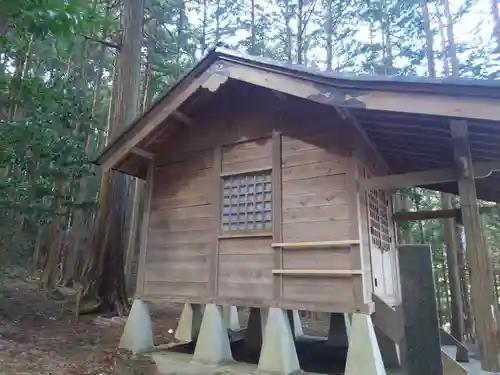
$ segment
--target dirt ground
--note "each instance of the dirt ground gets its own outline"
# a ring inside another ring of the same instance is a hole
[[[81,316],[79,323],[70,312],[61,313],[61,306],[54,301],[45,298],[37,292],[34,285],[21,282],[11,281],[1,293],[0,298],[0,375],[33,375],[37,374],[58,375],[123,375],[156,374],[156,367],[149,357],[138,357],[124,351],[116,350],[123,328],[123,320],[100,319],[96,316]],[[162,344],[174,342],[173,333],[180,312],[175,308],[170,313],[153,314],[153,321],[155,332],[155,344]]]
[[[62,312],[61,305],[54,301],[46,298],[36,290],[36,285],[14,280],[10,280],[0,292],[0,375],[33,375],[37,374],[58,375],[152,375],[157,374],[155,365],[149,356],[135,356],[130,353],[117,349],[120,337],[123,331],[124,320],[105,318],[97,316],[82,316],[77,323],[75,316],[68,311]],[[152,316],[156,345],[167,344],[175,341],[173,335],[181,310],[181,306],[173,306],[165,311],[159,312],[152,311]],[[325,333],[325,322],[321,323],[304,318],[303,323],[305,333]],[[242,311],[240,315],[240,324],[245,327],[249,312]]]

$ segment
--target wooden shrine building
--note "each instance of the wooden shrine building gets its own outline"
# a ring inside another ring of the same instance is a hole
[[[467,253],[472,275],[472,299],[484,370],[498,371],[493,288],[487,248],[481,228],[477,199],[500,201],[500,155],[500,87],[499,83],[461,79],[438,80],[396,77],[363,77],[321,72],[214,48],[143,115],[107,146],[96,161],[106,170],[112,169],[147,180],[136,297],[156,303],[174,302],[304,310],[372,315],[374,323],[390,337],[399,337],[397,323],[387,311],[394,311],[401,299],[396,232],[393,223],[392,197],[397,187],[419,186],[459,195],[467,242]]]

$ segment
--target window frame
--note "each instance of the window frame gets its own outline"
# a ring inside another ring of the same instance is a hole
[[[219,237],[246,236],[244,235],[252,236],[267,235],[272,236],[273,231],[274,219],[273,172],[272,168],[267,168],[258,170],[245,171],[227,174],[221,174],[220,179],[219,195],[221,200],[220,207],[220,213],[218,219]],[[232,216],[237,215],[236,220],[224,220],[226,215]],[[232,229],[232,225],[241,225],[242,223],[246,228],[238,228]],[[232,184],[228,187],[225,183],[236,180],[238,184]],[[243,185],[241,183],[243,177],[247,183],[249,181],[252,183]],[[245,211],[240,212],[240,206],[245,206]],[[257,200],[258,194],[262,194],[262,200]],[[249,212],[248,207],[252,203],[253,210]],[[258,203],[262,204],[262,209],[257,209]],[[262,223],[262,227],[257,229],[257,223]],[[245,190],[242,194],[241,186],[246,186]],[[254,196],[253,200],[248,199],[249,195]],[[253,228],[246,227],[253,222]],[[244,215],[244,220],[239,219],[242,214]],[[258,214],[262,214],[262,218],[258,219]],[[256,187],[262,185],[261,191]],[[242,201],[240,197],[245,197],[246,199]],[[249,180],[249,175],[254,178]],[[228,194],[226,189],[231,189]],[[236,207],[236,212],[231,211]],[[252,214],[252,219],[247,218]],[[265,223],[270,223],[266,228]],[[264,179],[259,181],[259,177]],[[235,188],[239,190],[233,192]],[[252,186],[253,190],[248,189]],[[227,224],[229,228],[224,227]],[[236,198],[236,202],[232,201]],[[268,207],[265,206],[269,203]]]

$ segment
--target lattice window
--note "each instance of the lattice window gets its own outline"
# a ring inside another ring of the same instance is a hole
[[[250,231],[259,230],[268,231],[272,229],[272,194],[271,171],[265,171],[252,173],[227,176],[223,178],[223,182],[221,222],[221,228],[223,232],[232,231]]]
[[[389,207],[389,199],[388,194],[384,191],[369,191],[368,194],[371,240],[373,244],[382,250],[385,251],[389,250],[391,241],[389,225],[389,217],[388,213]]]

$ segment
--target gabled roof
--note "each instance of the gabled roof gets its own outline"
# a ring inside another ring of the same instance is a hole
[[[490,147],[500,140],[500,82],[462,78],[450,78],[434,79],[418,77],[377,77],[319,71],[296,65],[239,53],[217,46],[211,50],[144,113],[109,144],[96,159],[96,163],[106,168],[118,169],[126,156],[165,123],[166,118],[175,117],[177,109],[200,89],[205,88],[213,92],[229,78],[339,108],[346,108],[357,120],[374,145],[387,161],[393,174],[450,166],[453,162],[453,155],[445,143],[449,141],[449,120],[453,118],[471,119],[469,128],[473,158],[479,161],[500,160],[500,147]],[[500,180],[497,189],[482,195],[486,199],[500,200]],[[440,186],[429,186],[453,192],[457,189],[448,184]],[[412,167],[408,162],[411,158]]]

